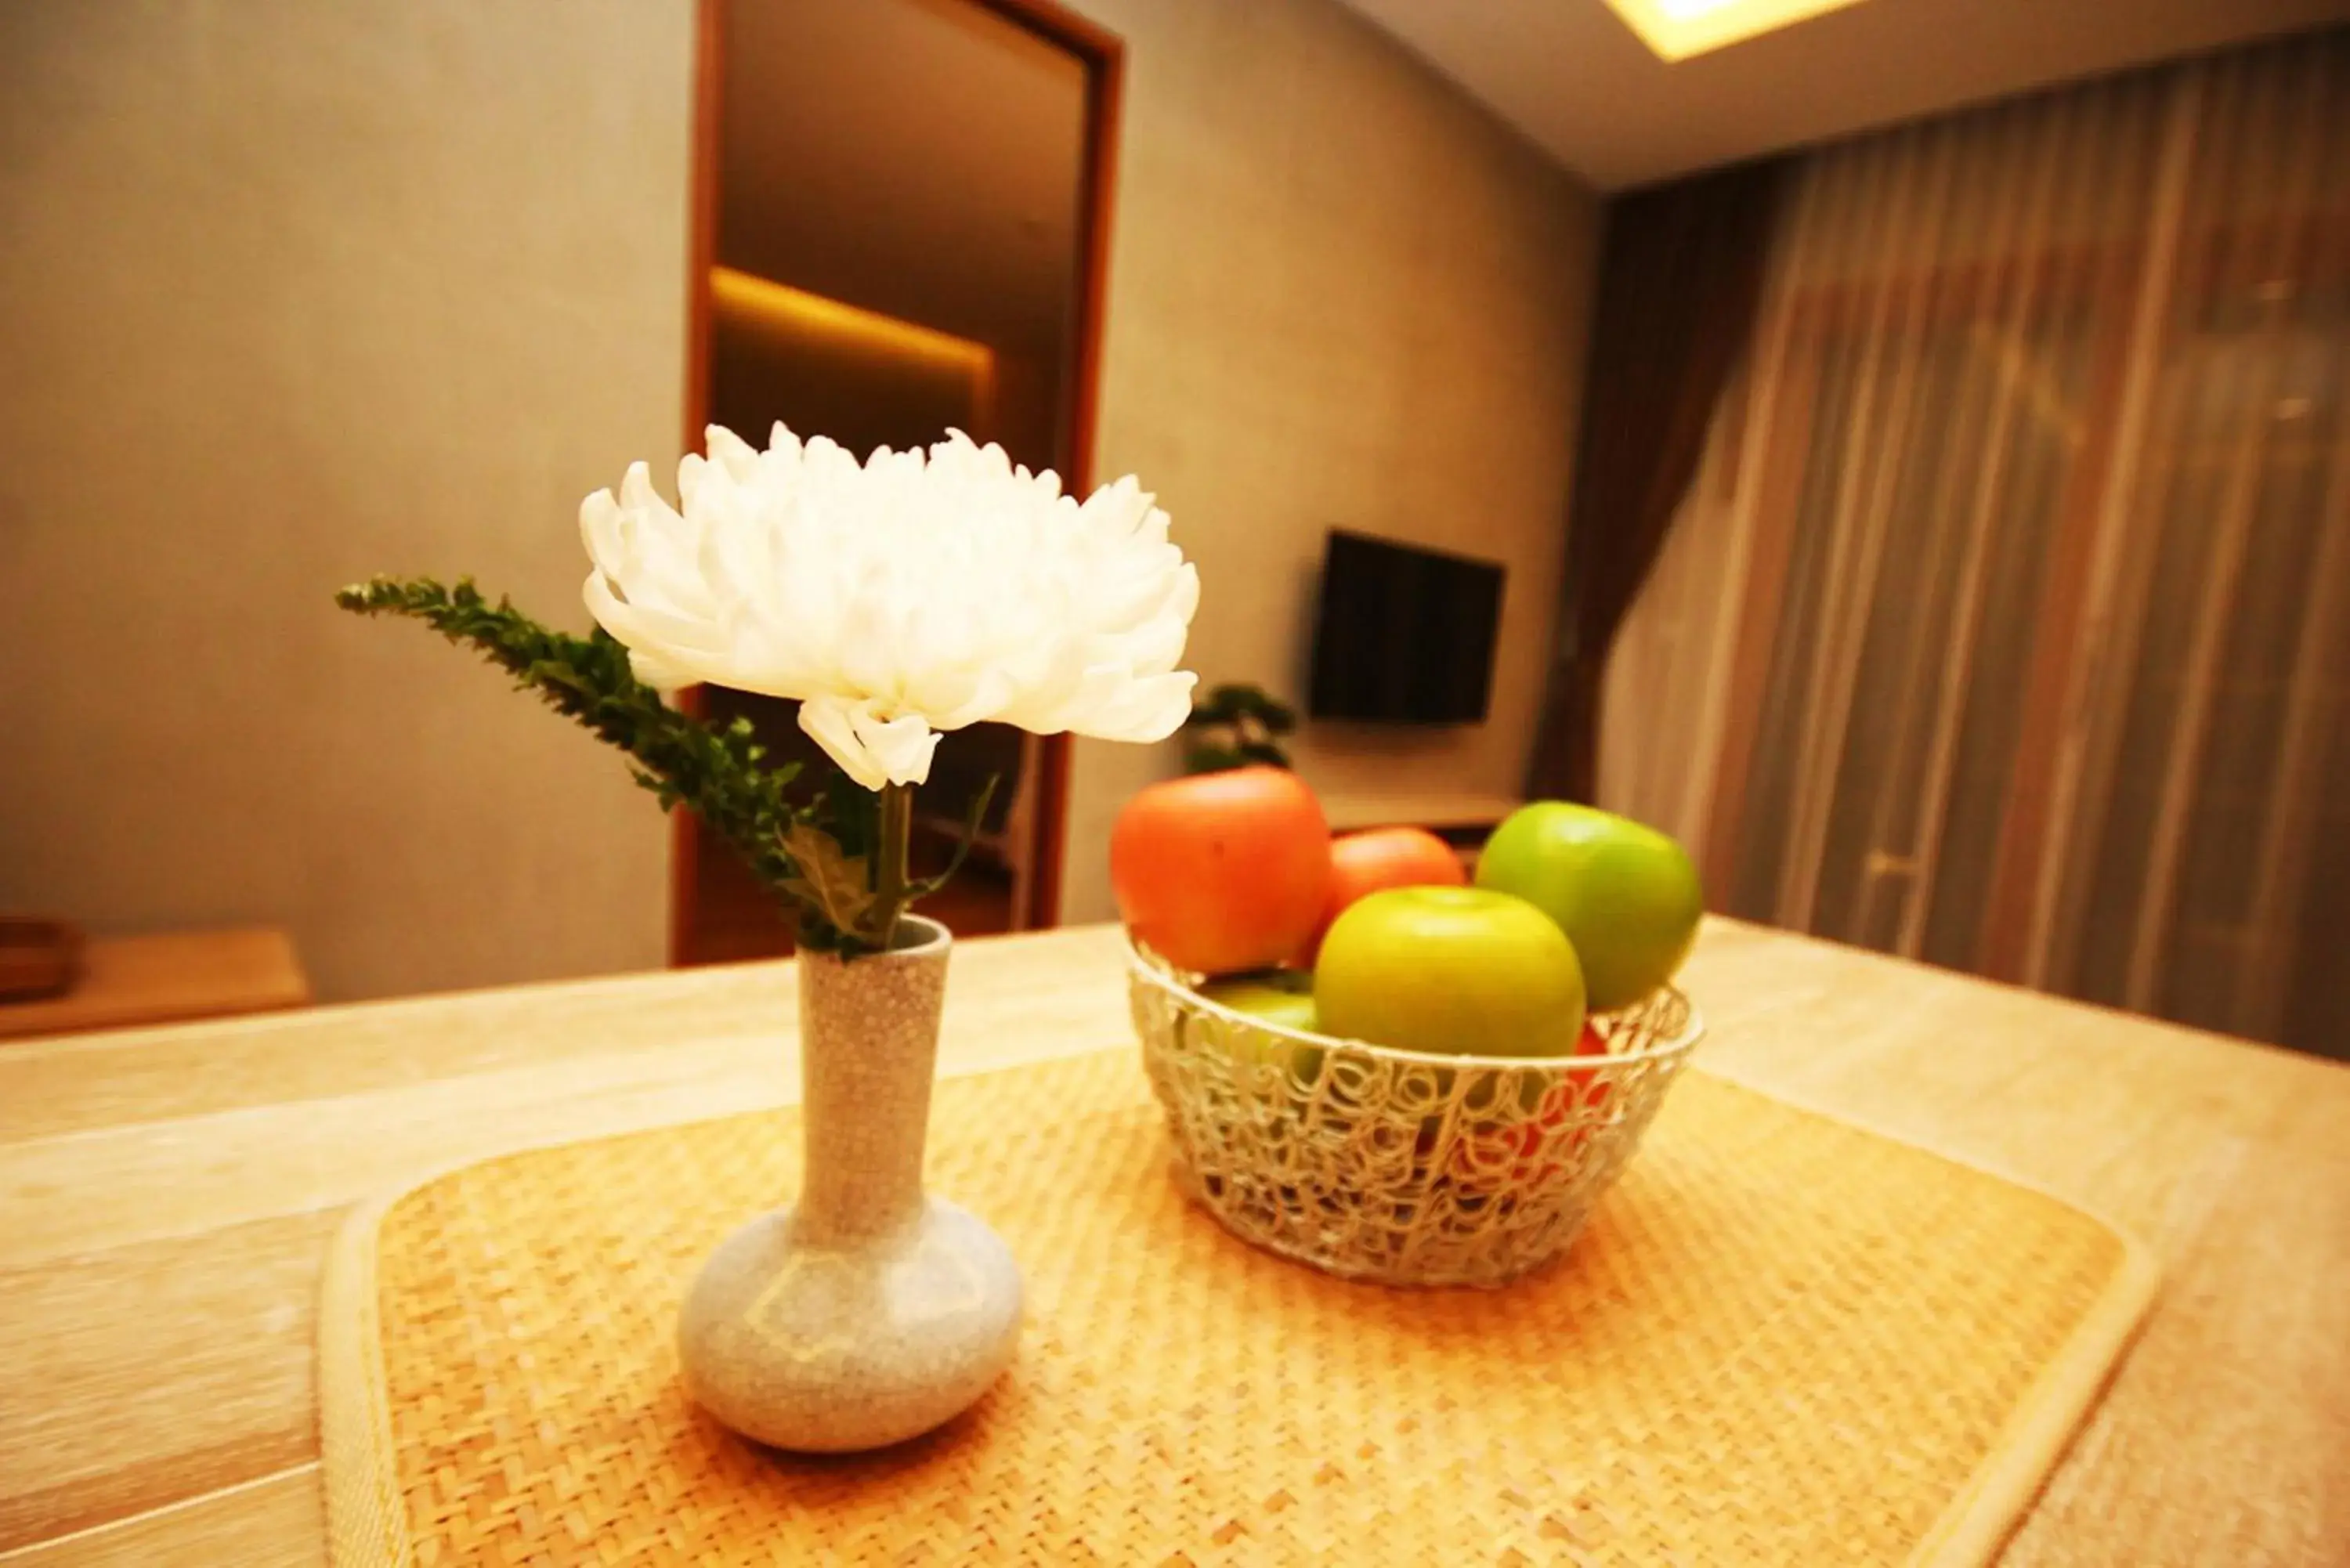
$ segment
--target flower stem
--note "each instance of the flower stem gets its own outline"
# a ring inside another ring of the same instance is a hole
[[[875,856],[876,908],[879,917],[879,947],[883,952],[891,950],[897,923],[910,899],[909,862],[914,790],[911,784],[886,784],[879,794],[879,829]]]

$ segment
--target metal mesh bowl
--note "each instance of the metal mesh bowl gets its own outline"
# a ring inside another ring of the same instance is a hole
[[[1130,947],[1130,1000],[1149,1077],[1170,1122],[1180,1185],[1234,1234],[1252,1243],[1344,1277],[1409,1285],[1502,1285],[1551,1260],[1571,1244],[1596,1200],[1625,1166],[1703,1030],[1688,999],[1669,988],[1635,1007],[1592,1019],[1607,1044],[1607,1054],[1553,1058],[1433,1055],[1330,1038],[1276,1026],[1211,1002],[1153,952]]]

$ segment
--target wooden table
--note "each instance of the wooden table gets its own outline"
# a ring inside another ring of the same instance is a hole
[[[0,1563],[316,1564],[324,1561],[312,1373],[315,1295],[325,1242],[353,1201],[450,1161],[560,1137],[580,1137],[780,1102],[794,1091],[790,966],[770,962],[21,1044],[0,1059]],[[2350,1563],[2350,1069],[2069,1004],[1782,934],[1715,921],[1684,979],[1713,1025],[1701,1062],[2033,1179],[2136,1230],[2165,1260],[2164,1292],[2133,1355],[2007,1554],[2009,1564],[2157,1565]],[[1084,1051],[1129,1040],[1116,932],[1097,928],[971,942],[955,958],[943,1050],[947,1069]]]
[[[71,990],[57,997],[0,1003],[0,1039],[127,1027],[303,1007],[311,1000],[310,987],[286,932],[271,928],[167,932],[91,940],[84,953],[82,973]]]

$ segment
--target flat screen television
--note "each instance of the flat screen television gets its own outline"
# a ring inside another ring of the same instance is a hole
[[[1478,722],[1486,717],[1504,569],[1503,566],[1335,530],[1326,548],[1310,685],[1309,711],[1317,718],[1434,725]]]

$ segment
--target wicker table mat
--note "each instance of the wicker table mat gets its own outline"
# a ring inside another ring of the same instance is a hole
[[[1167,1143],[1131,1048],[941,1084],[933,1118],[931,1185],[991,1219],[1025,1267],[1031,1314],[1014,1371],[974,1412],[931,1437],[883,1455],[816,1461],[757,1450],[697,1416],[675,1384],[674,1307],[698,1261],[729,1228],[789,1192],[797,1169],[791,1113],[761,1113],[504,1157],[440,1177],[356,1219],[328,1268],[320,1391],[336,1563],[1979,1563],[1992,1556],[2099,1389],[2151,1294],[2152,1269],[2124,1238],[2054,1198],[1697,1073],[1678,1085],[1642,1153],[1564,1262],[1502,1293],[1394,1291],[1338,1282],[1245,1248],[1182,1201],[1167,1176]]]

